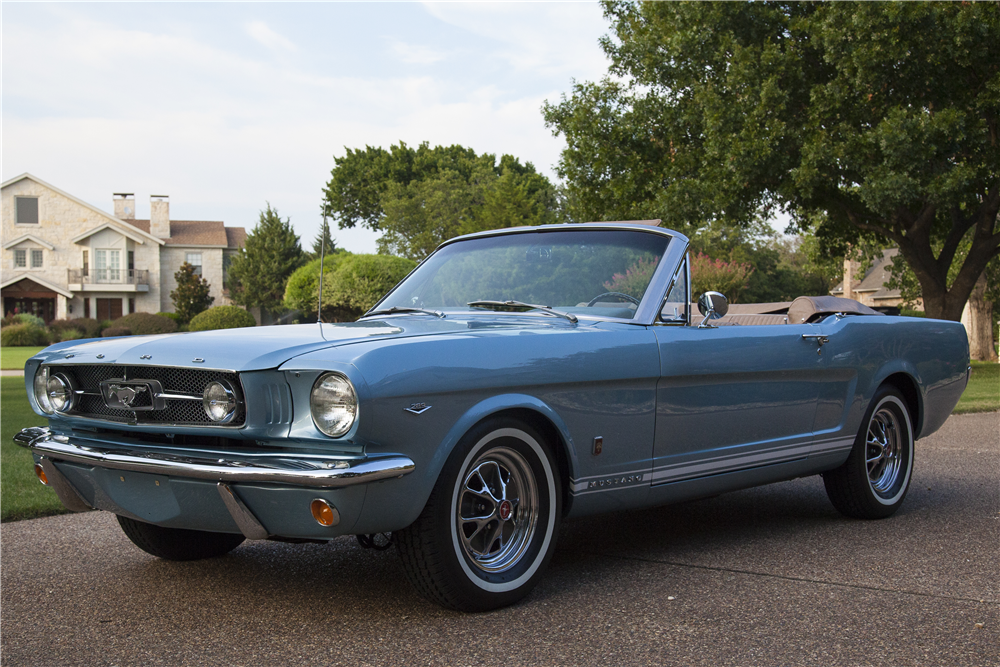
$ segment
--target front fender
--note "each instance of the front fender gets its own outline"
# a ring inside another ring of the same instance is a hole
[[[417,463],[416,473],[402,478],[369,485],[363,512],[354,530],[358,533],[387,532],[404,528],[416,520],[426,503],[449,457],[466,433],[483,420],[512,411],[529,411],[548,421],[559,436],[561,443],[550,443],[555,447],[561,447],[565,454],[571,478],[578,466],[575,450],[567,425],[551,406],[531,395],[512,393],[488,397],[472,405],[453,423],[442,440],[437,445],[432,456]]]

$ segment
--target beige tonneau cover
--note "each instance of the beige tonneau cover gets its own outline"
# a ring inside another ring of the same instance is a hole
[[[814,321],[831,314],[840,313],[862,315],[876,315],[880,316],[884,314],[851,299],[829,296],[802,296],[795,299],[788,308],[787,318],[789,324],[805,323]]]

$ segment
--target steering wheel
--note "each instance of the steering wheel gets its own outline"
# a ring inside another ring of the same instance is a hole
[[[595,297],[588,302],[587,306],[589,307],[600,301],[605,300],[605,297],[615,297],[621,300],[627,301],[639,306],[640,301],[633,296],[619,292],[605,292]]]

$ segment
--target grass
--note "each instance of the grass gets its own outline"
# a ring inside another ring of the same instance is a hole
[[[0,422],[0,522],[32,518],[62,513],[66,511],[52,490],[40,484],[33,473],[33,461],[29,451],[13,443],[12,436],[26,426],[44,426],[47,421],[30,410],[22,377],[1,377],[0,382],[0,404],[3,413]],[[973,370],[969,385],[954,411],[957,414],[1000,410],[1000,363],[972,362]],[[19,350],[29,348],[12,348]]]
[[[24,380],[20,377],[0,377],[0,477],[0,522],[32,518],[62,513],[66,511],[53,490],[42,485],[34,475],[32,457],[29,451],[13,443],[12,438],[21,429],[30,426],[45,426],[47,421],[34,413],[29,406],[25,391]]]
[[[0,370],[23,370],[26,360],[45,348],[42,347],[0,347]]]
[[[953,413],[958,414],[993,411],[1000,410],[1000,364],[991,362],[981,362],[973,361],[971,378],[967,387]]]

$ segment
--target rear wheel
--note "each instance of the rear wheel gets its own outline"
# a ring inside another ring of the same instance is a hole
[[[533,428],[513,419],[491,419],[469,431],[449,458],[421,515],[411,526],[393,535],[407,575],[419,592],[433,602],[462,611],[484,611],[512,604],[526,595],[536,585],[554,550],[560,514],[560,481],[549,446]]]
[[[162,559],[180,561],[204,559],[224,555],[241,544],[245,540],[244,535],[169,528],[158,526],[117,515],[117,519],[126,536],[137,546],[145,552]]]
[[[913,467],[914,447],[912,424],[908,407],[902,395],[892,386],[882,386],[876,394],[866,414],[850,455],[842,466],[823,475],[828,497],[839,512],[852,518],[875,519],[889,517],[900,507],[907,492]]]

